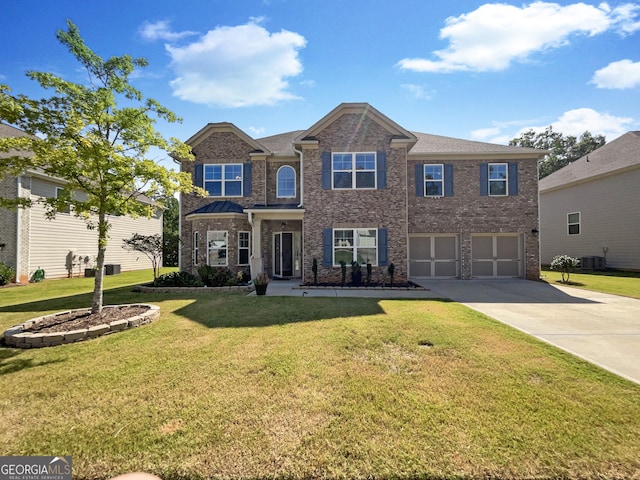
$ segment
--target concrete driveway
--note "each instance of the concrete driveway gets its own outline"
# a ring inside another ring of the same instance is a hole
[[[568,287],[517,279],[486,280],[430,280],[417,282],[438,296],[449,298],[536,337],[632,381],[640,384],[640,300]]]

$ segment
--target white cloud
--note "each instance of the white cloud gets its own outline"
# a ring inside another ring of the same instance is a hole
[[[625,89],[640,86],[640,62],[633,62],[630,60],[627,59],[610,63],[609,65],[595,72],[591,82],[599,88],[616,89]]]
[[[633,128],[633,125],[638,123],[632,118],[615,116],[608,113],[601,113],[589,108],[578,108],[563,113],[556,121],[551,123],[554,131],[561,133],[566,136],[570,135],[578,137],[587,130],[594,135],[604,135],[609,142]],[[528,130],[532,129],[537,132],[541,132],[545,130],[548,125],[542,126],[532,126],[523,128],[512,137],[518,137]]]
[[[477,129],[471,132],[471,139],[500,144],[508,144],[511,139],[519,137],[527,131],[532,130],[537,133],[544,132],[549,125],[553,126],[553,130],[566,136],[570,135],[578,137],[587,131],[594,135],[604,135],[607,141],[611,141],[624,133],[637,127],[638,121],[629,117],[620,117],[605,113],[601,113],[589,108],[579,108],[564,112],[558,119],[552,122],[542,124],[540,120],[518,120],[506,122],[493,121],[491,127]],[[514,134],[514,128],[519,128]]]
[[[170,22],[163,20],[165,21],[149,22],[145,22],[139,29],[139,33],[142,38],[149,41],[163,40],[166,41],[174,42],[186,37],[195,35],[198,33],[191,31],[175,32],[170,29]]]
[[[265,134],[265,128],[263,127],[255,127],[251,126],[246,129],[254,136],[252,137],[257,138]]]
[[[471,12],[457,17],[449,17],[440,32],[440,37],[450,43],[445,49],[432,52],[435,59],[406,58],[397,63],[401,69],[422,72],[447,73],[458,71],[504,71],[515,61],[525,61],[533,54],[561,47],[569,43],[571,37],[577,35],[595,36],[611,29],[624,36],[640,29],[640,24],[636,19],[640,5],[626,4],[612,9],[604,2],[597,7],[580,3],[562,6],[558,4],[539,1],[520,7],[503,4],[486,4]]]
[[[202,104],[229,107],[237,107],[261,105],[272,105],[281,101],[299,98],[288,91],[289,84],[286,79],[300,74],[303,68],[297,52],[306,46],[306,39],[297,33],[284,30],[272,34],[259,24],[260,19],[251,19],[247,24],[238,26],[222,26],[210,31],[194,42],[180,47],[168,45],[166,47],[172,59],[171,66],[177,77],[171,82],[174,95],[182,99]]]
[[[431,100],[434,95],[434,90],[428,90],[425,86],[421,85],[409,84],[402,84],[400,87],[410,93],[411,95],[418,99],[425,100]]]

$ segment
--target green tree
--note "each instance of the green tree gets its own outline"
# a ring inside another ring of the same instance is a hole
[[[519,137],[512,139],[508,144],[515,146],[537,148],[550,151],[550,152],[539,161],[539,178],[543,178],[596,149],[602,146],[607,142],[603,135],[598,135],[594,136],[587,130],[578,138],[574,136],[565,136],[561,133],[554,131],[552,126],[548,126],[543,132],[536,132],[531,129],[524,133]]]
[[[169,197],[164,199],[164,203],[165,209],[163,213],[163,266],[178,266],[179,234],[179,201],[174,197]]]
[[[128,239],[123,239],[123,243],[122,247],[128,251],[137,251],[143,253],[151,260],[153,269],[154,281],[158,278],[160,270],[160,265],[163,254],[163,239],[161,235],[157,234],[148,236],[135,233]]]
[[[57,212],[71,207],[75,215],[85,219],[88,227],[98,231],[97,269],[92,300],[92,313],[101,312],[103,303],[103,268],[112,215],[151,216],[156,208],[162,207],[162,199],[172,196],[176,191],[190,192],[195,190],[188,174],[168,170],[145,156],[152,147],[167,151],[175,158],[192,159],[188,146],[174,138],[166,139],[154,128],[156,121],[180,122],[175,114],[151,98],[147,98],[129,83],[129,78],[136,68],[146,68],[147,60],[126,55],[111,57],[105,60],[92,51],[84,42],[76,25],[67,20],[67,31],[59,30],[56,37],[83,66],[89,76],[86,84],[73,83],[51,73],[31,71],[27,72],[28,77],[38,82],[43,89],[54,90],[51,97],[37,100],[21,95],[13,96],[8,86],[0,84],[0,119],[26,132],[26,136],[0,139],[0,151],[9,152],[9,156],[0,162],[0,179],[7,174],[19,175],[27,169],[38,169],[48,175],[62,179],[64,183],[63,195],[43,201],[51,219]],[[0,199],[0,205],[30,207],[30,200],[9,201]],[[141,193],[157,201],[155,205],[137,200]]]

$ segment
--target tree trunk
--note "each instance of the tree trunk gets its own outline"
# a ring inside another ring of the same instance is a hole
[[[100,213],[98,223],[98,242],[97,269],[94,284],[94,288],[92,302],[91,313],[101,313],[103,308],[103,286],[104,270],[105,254],[108,237],[108,226],[104,213]]]

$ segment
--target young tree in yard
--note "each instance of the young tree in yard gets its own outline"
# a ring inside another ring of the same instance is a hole
[[[565,136],[561,133],[554,131],[551,125],[542,132],[537,133],[533,130],[529,130],[519,137],[512,139],[508,144],[515,146],[537,148],[550,151],[549,153],[539,161],[539,177],[543,178],[596,149],[602,146],[606,143],[605,137],[602,135],[593,136],[589,131],[585,131],[578,139],[574,136]]]
[[[123,248],[129,251],[137,251],[145,254],[152,262],[154,277],[154,282],[159,275],[159,274],[163,253],[163,239],[161,235],[157,234],[148,236],[134,233],[131,238],[123,240]]]
[[[37,169],[50,176],[60,178],[64,184],[63,195],[43,201],[51,219],[59,211],[71,207],[74,214],[86,220],[88,228],[98,230],[97,268],[91,309],[93,313],[101,312],[103,303],[103,269],[110,228],[110,215],[151,216],[164,199],[179,191],[194,191],[189,175],[168,170],[146,157],[151,147],[159,148],[180,159],[192,159],[188,146],[174,138],[166,139],[153,127],[157,119],[171,123],[181,121],[176,115],[153,99],[147,98],[129,83],[129,78],[136,68],[147,66],[147,60],[126,55],[102,59],[85,44],[76,25],[68,21],[66,31],[58,30],[57,38],[83,66],[89,76],[86,84],[73,83],[51,73],[30,71],[26,75],[54,93],[50,98],[35,100],[23,95],[12,96],[7,86],[0,85],[0,119],[26,132],[28,136],[0,139],[0,150],[10,154],[0,162],[0,179],[6,174],[19,175],[27,169]],[[159,202],[155,206],[136,200],[141,193]],[[28,207],[31,200],[22,199],[19,206]],[[18,204],[0,199],[0,205]]]

